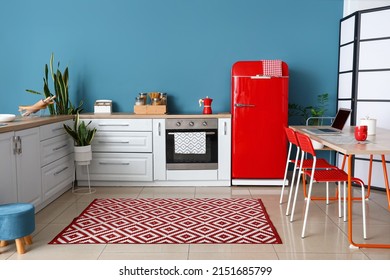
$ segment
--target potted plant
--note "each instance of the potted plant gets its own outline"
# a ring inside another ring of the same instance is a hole
[[[26,91],[30,93],[37,94],[45,96],[45,99],[49,98],[49,99],[54,101],[53,103],[48,105],[49,111],[51,115],[62,115],[75,114],[81,112],[82,101],[77,108],[71,103],[69,96],[69,71],[67,66],[62,73],[59,68],[61,62],[58,62],[56,71],[53,69],[54,55],[55,54],[51,54],[50,62],[50,66],[45,64],[43,81],[44,81],[43,89],[43,93],[33,90],[27,89]],[[49,85],[49,80],[48,75],[49,69],[53,81],[54,93],[51,92]]]
[[[92,157],[91,143],[96,133],[97,129],[88,127],[91,121],[86,125],[84,121],[80,121],[80,117],[78,113],[77,113],[74,120],[73,128],[65,124],[64,123],[64,128],[69,135],[73,138],[74,142],[74,149],[75,161],[80,165],[88,165]]]
[[[320,118],[324,116],[327,109],[329,99],[329,95],[328,93],[318,94],[317,99],[318,103],[314,106],[312,105],[304,107],[304,106],[297,104],[293,103],[289,103],[288,105],[289,111],[289,117],[298,117],[302,120],[300,122],[301,124],[306,123],[306,121],[310,118],[312,118],[309,123],[309,125],[320,125],[322,124]]]

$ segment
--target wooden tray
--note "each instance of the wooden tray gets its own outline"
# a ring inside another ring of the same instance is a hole
[[[167,110],[167,106],[165,105],[134,105],[134,113],[137,114],[151,114],[155,115],[162,114],[166,114]]]

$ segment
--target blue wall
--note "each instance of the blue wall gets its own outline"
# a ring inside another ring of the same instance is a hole
[[[339,21],[342,17],[343,0],[155,0],[69,0],[65,1],[49,0],[15,0],[2,2],[0,13],[0,92],[1,96],[0,113],[17,113],[18,105],[31,104],[38,100],[38,96],[27,93],[25,89],[42,90],[43,69],[53,51],[56,60],[61,62],[61,69],[69,65],[71,96],[74,102],[84,101],[84,112],[93,111],[93,102],[97,99],[113,99],[114,111],[133,112],[134,97],[140,92],[156,91],[167,92],[169,100],[169,111],[173,113],[201,113],[197,100],[208,95],[214,99],[213,106],[214,112],[230,112],[230,71],[233,63],[240,60],[281,59],[287,62],[290,68],[290,102],[299,103],[305,105],[315,103],[318,93],[330,92],[332,105],[328,113],[334,113],[336,96]]]

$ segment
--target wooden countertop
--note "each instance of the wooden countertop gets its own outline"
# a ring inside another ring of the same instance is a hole
[[[92,113],[84,113],[79,116],[83,119],[161,119],[184,118],[231,118],[231,113],[205,114],[166,114],[154,115],[145,114],[123,113],[118,113],[106,114],[100,113],[96,114]]]
[[[175,115],[171,114],[157,115],[146,115],[130,113],[118,113],[106,114],[82,113],[80,115],[81,119],[159,119],[182,118],[231,118],[231,114],[229,113],[212,114],[208,115],[198,114],[183,114]],[[0,133],[8,132],[13,131],[17,131],[49,124],[56,122],[68,120],[72,119],[74,117],[71,115],[57,115],[59,116],[29,117],[18,117],[12,122],[4,122],[5,126],[0,126]]]
[[[2,122],[2,124],[7,124],[4,126],[0,126],[0,133],[23,130],[25,129],[37,127],[44,125],[67,120],[73,119],[72,115],[57,115],[55,116],[49,116],[39,117],[35,116],[31,117],[16,117],[15,121],[9,122]]]

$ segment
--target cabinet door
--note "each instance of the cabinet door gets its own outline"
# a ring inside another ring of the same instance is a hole
[[[91,121],[90,127],[96,127],[98,132],[100,131],[152,131],[152,119],[83,119],[87,125]]]
[[[28,202],[37,205],[42,201],[41,174],[40,151],[40,146],[39,127],[16,132],[15,136],[20,138],[20,142],[18,146],[18,150],[16,156],[18,195],[18,202]]]
[[[61,158],[49,164],[42,168],[42,184],[43,198],[48,199],[66,187],[71,184],[74,178],[74,163],[73,154]]]
[[[152,152],[152,132],[120,132],[122,131],[114,132],[104,132],[98,131],[95,136],[92,143],[92,148],[93,152],[140,152],[138,153],[147,152]]]
[[[94,153],[93,158],[89,166],[85,165],[77,165],[76,180],[88,180],[88,172],[89,170],[90,180],[93,181],[153,181],[152,168],[152,153]]]
[[[166,144],[165,131],[165,119],[153,119],[153,148],[154,172],[154,180],[159,181],[166,180],[166,153],[165,148]]]
[[[40,145],[41,147],[41,162],[42,166],[44,166],[61,158],[73,152],[73,142],[71,138],[66,134],[63,134],[58,136],[41,141]]]
[[[69,120],[67,121],[59,122],[41,126],[40,129],[40,137],[41,141],[57,136],[61,135],[66,134],[66,132],[62,125],[66,124],[72,127],[73,125],[73,120]]]
[[[12,132],[0,134],[0,149],[1,153],[0,160],[0,176],[1,180],[0,185],[0,204],[7,203],[12,203],[17,202],[17,192],[16,171],[16,167],[14,151],[14,146],[13,141],[14,133]]]
[[[231,119],[227,118],[221,118],[218,122],[218,180],[231,180]]]

